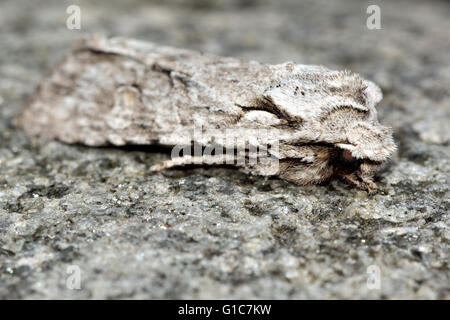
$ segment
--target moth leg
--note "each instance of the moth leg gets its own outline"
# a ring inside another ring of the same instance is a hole
[[[235,155],[212,155],[192,156],[188,155],[186,156],[179,157],[172,159],[166,160],[159,164],[153,165],[150,169],[151,171],[156,172],[175,167],[179,167],[189,165],[203,165],[226,164],[234,164]]]
[[[365,190],[371,193],[375,191],[376,191],[377,187],[375,183],[373,181],[367,180],[363,180],[355,173],[351,173],[353,174],[342,175],[341,178],[344,182],[352,186],[356,186],[360,189]]]

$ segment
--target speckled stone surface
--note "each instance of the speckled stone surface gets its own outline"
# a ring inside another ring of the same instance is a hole
[[[380,1],[382,30],[367,30],[366,23],[368,2],[360,1],[222,1],[155,1],[107,1],[95,4],[87,1],[7,1],[0,4],[0,299],[99,298],[255,298],[278,299],[329,298],[401,298],[450,299],[449,263],[450,87],[450,3],[437,1]],[[29,138],[12,126],[12,120],[45,73],[69,50],[76,39],[93,32],[114,36],[126,36],[168,45],[206,51],[221,55],[278,63],[290,60],[307,64],[322,64],[333,69],[350,69],[380,85],[385,97],[378,107],[380,122],[394,128],[398,151],[392,160],[377,176],[379,193],[371,195],[336,182],[322,186],[301,187],[276,179],[266,180],[227,168],[178,170],[155,174],[149,172],[150,166],[167,158],[168,154],[139,149],[91,148]],[[82,15],[82,30],[68,30],[65,25],[67,5],[80,4]],[[81,272],[81,289],[75,291],[67,287],[68,267],[76,265]],[[380,286],[377,290],[367,284],[370,266],[380,269]]]

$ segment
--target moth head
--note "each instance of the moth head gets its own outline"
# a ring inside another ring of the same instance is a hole
[[[390,158],[396,147],[392,135],[392,129],[387,127],[382,126],[378,123],[362,122],[346,128],[346,133],[347,139],[346,143],[341,143],[335,144],[338,150],[337,163],[337,175],[347,182],[349,182],[369,191],[374,191],[376,187],[372,180],[375,173],[379,168],[383,162]]]
[[[342,178],[346,181],[363,189],[372,190],[376,188],[371,178],[382,163],[390,157],[396,148],[393,139],[391,129],[383,126],[378,122],[376,106],[382,98],[381,89],[373,82],[363,79],[359,75],[346,71],[341,72],[322,69],[310,69],[306,66],[294,66],[286,65],[286,69],[299,69],[297,73],[273,84],[264,91],[263,99],[256,103],[257,108],[273,114],[280,120],[288,124],[290,128],[297,128],[299,140],[295,142],[303,146],[308,143],[318,145],[320,150],[313,161],[308,162],[308,157],[304,157],[303,162],[307,162],[297,166],[294,161],[287,161],[285,178],[302,183],[309,181],[321,181],[334,175]],[[305,175],[306,169],[310,173]]]
[[[382,162],[390,158],[390,157],[396,148],[392,135],[392,129],[381,125],[378,123],[360,122],[345,129],[345,135],[347,139],[346,143],[339,143],[335,145],[346,152],[347,155],[351,155],[354,159],[367,160],[378,162]]]

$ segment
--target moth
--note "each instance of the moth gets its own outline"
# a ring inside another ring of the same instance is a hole
[[[300,185],[321,183],[334,179],[339,179],[353,186],[369,191],[377,189],[372,177],[384,161],[388,160],[396,148],[391,129],[379,123],[375,107],[382,98],[380,87],[350,71],[334,71],[322,66],[301,65],[290,62],[272,65],[163,46],[129,39],[91,36],[81,40],[41,83],[15,120],[15,124],[28,134],[69,143],[80,143],[90,146],[157,145],[169,147],[188,146],[180,156],[153,166],[151,170],[156,171],[197,163],[212,165],[231,159],[232,165],[253,174],[265,176],[276,176]],[[236,161],[237,157],[252,159],[262,151],[266,154],[265,161]],[[236,146],[235,139],[245,139],[245,146],[233,152],[227,152]],[[200,148],[201,152],[193,155],[186,151],[194,146]],[[200,135],[192,135],[195,130],[200,131]]]

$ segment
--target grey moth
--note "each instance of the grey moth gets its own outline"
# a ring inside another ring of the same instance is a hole
[[[14,122],[28,134],[69,143],[81,143],[89,146],[158,145],[177,149],[177,157],[151,167],[153,171],[193,164],[230,164],[247,172],[264,176],[276,176],[300,185],[321,183],[333,179],[338,179],[361,189],[372,191],[377,188],[372,178],[382,163],[390,158],[395,148],[391,129],[379,124],[375,107],[382,98],[381,90],[374,83],[348,71],[334,71],[321,66],[301,65],[290,62],[272,65],[157,45],[129,39],[92,36],[80,41],[42,82]],[[189,152],[197,147],[197,152]]]

